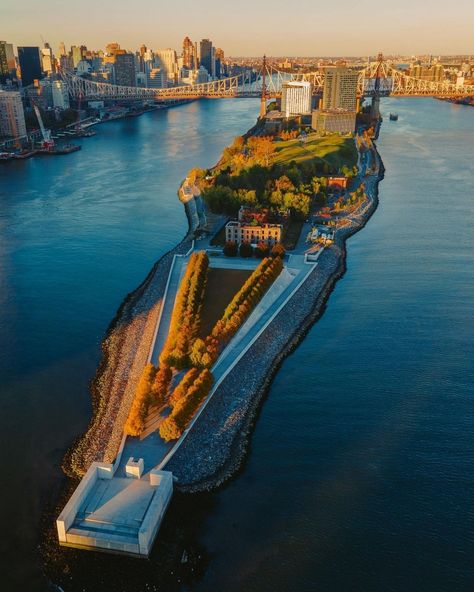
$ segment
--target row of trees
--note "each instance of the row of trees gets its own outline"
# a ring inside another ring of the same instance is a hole
[[[261,262],[234,297],[225,310],[223,316],[218,320],[211,333],[205,340],[199,338],[195,340],[190,353],[190,360],[194,366],[203,368],[212,366],[222,349],[238,330],[264,295],[284,267],[281,257],[272,258],[268,257]]]
[[[179,438],[205,398],[209,394],[213,384],[213,377],[210,371],[206,368],[201,370],[192,367],[185,375],[174,391],[170,401],[172,408],[170,415],[160,424],[160,436],[166,441],[168,441]]]
[[[139,381],[132,404],[124,429],[126,434],[132,436],[138,436],[143,430],[150,405],[154,404],[160,406],[164,404],[167,399],[172,377],[172,372],[170,367],[162,365],[158,371],[152,363],[145,366]]]
[[[209,261],[205,251],[191,253],[186,271],[177,294],[166,342],[160,356],[160,365],[170,366],[180,369],[187,367],[189,350],[199,328],[201,310],[205,291]]]

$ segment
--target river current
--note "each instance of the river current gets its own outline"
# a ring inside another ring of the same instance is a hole
[[[3,164],[0,169],[0,355],[1,513],[0,586],[2,590],[44,591],[47,577],[59,568],[63,590],[178,590],[215,591],[422,592],[471,591],[474,587],[474,514],[472,503],[474,480],[474,414],[472,398],[474,346],[474,212],[473,177],[474,109],[427,99],[385,99],[382,105],[385,117],[377,147],[386,166],[379,207],[364,229],[348,241],[347,272],[337,285],[320,320],[279,370],[258,417],[249,455],[239,475],[218,492],[197,496],[176,496],[150,562],[61,550],[58,568],[45,567],[44,537],[64,483],[59,465],[65,450],[86,427],[92,409],[87,389],[99,361],[101,339],[124,296],[141,282],[155,261],[184,235],[187,222],[175,191],[189,167],[213,165],[224,146],[254,123],[259,107],[258,100],[201,101],[97,127],[97,136],[83,140],[83,150],[71,155]],[[183,564],[162,563],[164,555],[180,556],[185,549],[193,566],[182,576]],[[400,114],[397,123],[387,120],[390,110]]]

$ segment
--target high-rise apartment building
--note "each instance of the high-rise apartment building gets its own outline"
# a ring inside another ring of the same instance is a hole
[[[306,81],[291,81],[283,83],[282,91],[281,108],[286,117],[298,115],[311,114],[312,98],[311,83]]]
[[[27,86],[33,83],[33,81],[43,78],[43,74],[41,64],[40,51],[39,47],[18,47],[18,55],[21,74],[22,85]]]
[[[21,96],[19,92],[5,91],[0,90],[0,135],[10,137],[18,137],[26,135],[26,126]]]
[[[55,72],[55,67],[53,55],[52,50],[48,43],[45,43],[43,48],[41,50],[42,69],[45,74],[49,75]]]
[[[176,51],[170,48],[165,49],[161,49],[155,50],[154,55],[154,61],[155,67],[163,69],[169,83],[175,84],[177,79],[177,60]]]
[[[71,53],[73,68],[77,68],[77,66],[82,59],[82,51],[80,47],[78,46],[72,46],[71,49]]]
[[[167,79],[166,73],[159,68],[151,68],[147,73],[147,88],[165,88]]]
[[[358,72],[350,69],[344,66],[331,66],[324,68],[325,77],[323,95],[323,103],[322,107],[324,110],[343,109],[350,111],[357,111],[357,98]]]
[[[190,39],[187,35],[183,42],[183,50],[182,54],[183,60],[183,67],[188,70],[192,70],[197,69],[198,65],[197,62],[196,47],[194,43]]]
[[[116,54],[114,64],[115,72],[115,82],[117,85],[133,87],[136,86],[136,80],[135,57],[133,53],[126,53],[122,54]]]
[[[215,69],[213,65],[214,58],[213,53],[213,49],[212,42],[208,39],[202,39],[200,43],[200,65],[204,67],[207,71],[210,76],[212,76]]]

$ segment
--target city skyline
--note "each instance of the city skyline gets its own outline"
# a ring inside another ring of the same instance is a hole
[[[183,25],[181,15],[196,12],[196,5],[189,0],[183,0],[178,8],[174,5],[159,6],[149,3],[146,7],[146,18],[137,18],[136,8],[120,0],[106,0],[98,6],[88,1],[78,5],[65,5],[57,0],[50,1],[47,8],[32,0],[26,0],[20,5],[13,0],[4,0],[2,37],[17,46],[27,45],[41,46],[44,39],[56,50],[62,40],[67,46],[84,44],[93,49],[103,48],[110,41],[117,41],[123,47],[133,50],[143,43],[153,48],[166,47],[180,49],[184,36],[189,35],[193,39],[212,38],[216,46],[225,46],[227,56],[256,56],[264,54],[276,56],[359,56],[378,53],[410,55],[424,53],[451,55],[456,54],[469,54],[470,22],[474,15],[474,7],[465,0],[457,0],[447,13],[445,3],[437,0],[430,4],[428,12],[420,1],[403,0],[388,7],[375,5],[367,0],[363,0],[356,6],[346,0],[337,0],[326,7],[323,13],[308,0],[301,0],[290,13],[286,2],[275,0],[271,8],[257,7],[249,0],[243,0],[230,20],[227,7],[214,0],[206,0],[199,13]],[[87,18],[87,14],[94,14],[92,23]],[[135,21],[136,27],[129,26]]]

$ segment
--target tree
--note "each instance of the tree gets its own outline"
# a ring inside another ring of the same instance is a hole
[[[234,192],[230,187],[218,185],[214,185],[204,189],[202,192],[202,197],[211,210],[216,213],[221,213],[229,215],[235,215],[239,208],[239,202]]]
[[[172,372],[171,368],[165,365],[161,365],[156,373],[155,377],[151,386],[151,402],[159,406],[163,405],[167,400],[169,388],[171,383],[172,376]]]
[[[255,252],[256,257],[263,259],[264,258],[268,256],[269,252],[269,247],[267,243],[262,241],[260,241],[257,245]]]
[[[271,256],[275,258],[278,257],[283,259],[286,253],[285,249],[282,244],[278,243],[272,247],[271,252]]]
[[[172,416],[168,416],[161,424],[159,428],[159,432],[161,437],[167,442],[172,440],[177,439],[181,436],[182,430],[178,426],[176,420]]]
[[[247,258],[252,256],[253,252],[253,250],[250,244],[250,243],[244,241],[240,244],[239,251],[241,257],[243,257]]]
[[[224,255],[230,257],[234,257],[237,255],[238,251],[237,243],[233,241],[226,241],[223,251]]]
[[[124,427],[124,431],[127,435],[134,436],[138,436],[143,431],[146,417],[150,403],[152,384],[156,370],[153,364],[147,364],[144,369],[138,383],[134,398]]]

